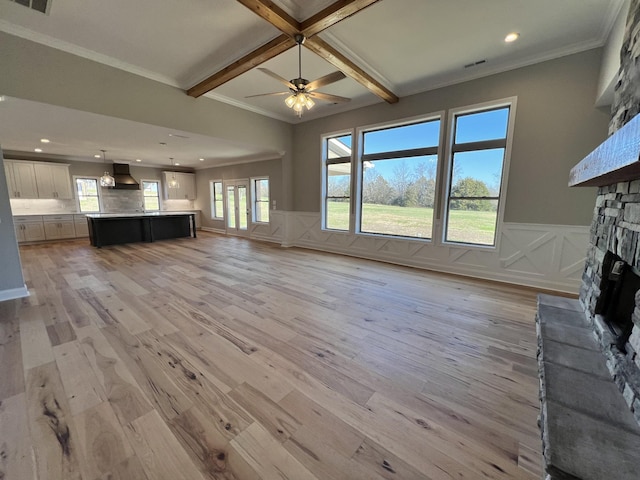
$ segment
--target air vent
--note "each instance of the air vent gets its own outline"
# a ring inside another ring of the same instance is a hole
[[[487,60],[485,59],[464,65],[464,68],[469,68],[478,66],[483,64],[487,62]]]
[[[52,0],[9,0],[41,13],[46,14],[48,13],[51,1]]]

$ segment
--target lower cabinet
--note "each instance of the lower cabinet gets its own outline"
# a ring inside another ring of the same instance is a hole
[[[19,242],[24,242],[41,241],[46,239],[42,221],[33,222],[25,222],[15,223],[15,228],[17,240]]]
[[[48,216],[44,217],[43,222],[46,240],[76,238],[74,220],[74,215],[59,215],[57,216]]]
[[[87,219],[85,215],[74,215],[74,219],[75,235],[77,237],[89,237],[88,223]]]

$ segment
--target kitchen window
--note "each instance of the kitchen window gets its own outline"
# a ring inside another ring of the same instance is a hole
[[[143,205],[145,211],[160,211],[159,180],[141,180],[143,192]]]
[[[100,190],[98,184],[98,177],[74,177],[79,211],[82,213],[97,213],[101,211],[101,207]]]
[[[269,223],[269,204],[270,200],[269,187],[269,178],[255,178],[252,179],[253,209],[253,221],[257,223]]]
[[[224,216],[223,197],[223,184],[221,180],[211,180],[210,183],[211,212],[211,218],[214,219],[223,220]]]

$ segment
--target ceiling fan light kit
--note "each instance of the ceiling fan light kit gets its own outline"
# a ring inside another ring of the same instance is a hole
[[[291,80],[287,80],[279,75],[265,68],[257,69],[277,80],[288,87],[289,92],[277,92],[247,96],[244,98],[249,98],[261,96],[268,96],[289,95],[285,99],[285,105],[293,110],[300,119],[304,109],[310,110],[315,104],[313,98],[324,100],[333,103],[341,103],[350,101],[349,98],[314,91],[323,86],[342,80],[346,75],[340,71],[336,71],[310,82],[310,81],[302,77],[301,68],[301,47],[305,40],[304,35],[298,34],[293,36],[298,46],[298,60],[299,68],[298,77]]]

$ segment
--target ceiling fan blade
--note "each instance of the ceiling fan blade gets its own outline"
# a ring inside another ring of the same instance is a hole
[[[264,68],[258,68],[258,70],[259,70],[271,77],[277,80],[288,87],[288,88],[296,90],[296,88],[294,84],[293,84],[289,81],[268,69]]]
[[[347,76],[340,71],[336,71],[331,73],[317,79],[307,84],[305,89],[308,93],[324,86],[335,82],[341,80]]]
[[[312,98],[316,98],[334,103],[343,103],[348,102],[352,99],[335,95],[318,92],[311,92],[307,94]]]
[[[265,96],[274,96],[287,95],[291,95],[291,92],[275,92],[271,93],[267,93],[253,95],[243,97],[245,98],[249,98]]]

